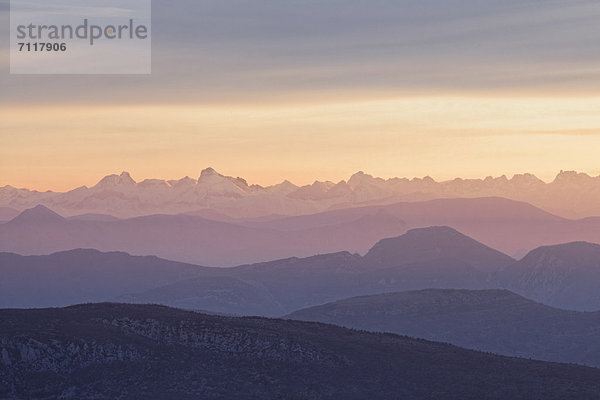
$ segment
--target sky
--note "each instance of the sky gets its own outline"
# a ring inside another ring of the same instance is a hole
[[[549,181],[561,170],[575,170],[600,175],[600,3],[596,0],[372,0],[366,1],[348,0],[154,0],[152,11],[152,74],[135,76],[69,75],[10,75],[8,53],[9,1],[0,0],[0,184],[44,190],[66,190],[83,185],[94,185],[103,175],[128,170],[135,179],[195,177],[208,165],[223,173],[246,178],[250,183],[271,184],[287,179],[302,185],[318,179],[338,181],[359,170],[383,177],[428,175],[438,179],[480,177],[529,172]]]

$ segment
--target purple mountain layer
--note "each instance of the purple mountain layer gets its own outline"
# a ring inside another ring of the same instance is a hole
[[[0,225],[0,250],[26,255],[44,254],[77,248],[93,248],[103,251],[123,251],[137,255],[152,255],[184,262],[214,266],[229,266],[288,257],[301,257],[341,251],[364,254],[380,239],[397,236],[412,228],[446,225],[456,229],[477,240],[514,257],[520,257],[536,247],[574,241],[600,242],[600,219],[570,220],[557,217],[527,204],[499,198],[481,198],[477,199],[447,199],[345,209],[294,217],[274,217],[266,219],[218,221],[191,215],[155,215],[126,219],[112,219],[100,216],[66,219],[42,205],[28,210],[12,220]]]

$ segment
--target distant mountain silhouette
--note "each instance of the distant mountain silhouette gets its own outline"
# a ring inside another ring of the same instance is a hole
[[[32,224],[41,223],[39,224],[56,223],[63,223],[67,220],[61,216],[48,208],[42,205],[38,205],[30,209],[24,211],[14,218],[11,222],[13,224],[23,223]]]
[[[520,258],[530,250],[543,245],[582,240],[592,242],[600,242],[600,220],[592,219],[570,221],[548,214],[529,205],[504,199],[485,198],[481,199],[450,199],[338,210],[317,214],[294,217],[270,217],[240,220],[223,219],[215,220],[193,215],[158,215],[116,220],[104,217],[65,219],[49,213],[43,218],[29,218],[30,211],[25,211],[22,217],[0,224],[0,250],[27,255],[44,254],[76,248],[93,248],[103,251],[124,251],[132,254],[157,256],[184,262],[215,266],[230,266],[289,257],[306,257],[311,255],[343,251],[365,254],[379,239],[397,236],[412,228],[447,225],[491,247]]]
[[[104,251],[122,251],[138,255],[152,255],[184,262],[215,266],[229,266],[293,256],[309,256],[316,253],[327,253],[349,249],[353,251],[366,251],[381,237],[397,235],[406,232],[406,226],[402,220],[376,213],[362,216],[333,225],[287,231],[279,231],[269,227],[270,221],[257,222],[258,226],[212,220],[192,215],[156,215],[127,219],[115,219],[94,217],[65,219],[41,205],[25,211],[13,220],[0,225],[0,250],[27,255],[45,254],[77,248],[92,248]]]
[[[221,276],[205,276],[200,278],[188,279],[149,290],[136,295],[130,294],[120,296],[116,298],[119,302],[145,304],[167,304],[173,307],[191,310],[208,310],[215,313],[242,315],[283,315],[286,309],[282,307],[274,296],[260,282],[246,281],[235,277]]]
[[[84,214],[107,214],[125,218],[154,214],[174,214],[212,211],[237,218],[257,217],[274,214],[285,215],[304,215],[336,209],[373,205],[383,205],[401,202],[456,198],[500,197],[526,202],[566,218],[581,218],[600,215],[600,178],[572,171],[561,171],[552,182],[546,183],[531,174],[517,174],[510,179],[505,176],[480,179],[460,179],[438,182],[429,177],[409,179],[403,178],[381,179],[362,172],[352,175],[347,181],[343,180],[337,183],[316,181],[312,184],[299,187],[286,180],[280,184],[267,187],[248,184],[244,178],[226,176],[209,167],[203,170],[198,179],[187,177],[175,180],[147,179],[137,183],[127,172],[105,176],[94,187],[83,186],[65,193],[31,191],[7,186],[0,188],[0,206],[23,210],[39,204],[45,205],[65,216]]]
[[[347,252],[328,253],[304,258],[289,258],[228,268],[209,268],[169,261],[153,257],[134,257],[124,253],[100,253],[96,251],[74,250],[48,256],[19,256],[15,254],[0,254],[0,293],[0,306],[28,307],[69,305],[76,302],[116,300],[137,303],[155,303],[191,309],[241,315],[279,316],[300,309],[355,296],[432,288],[443,289],[490,289],[516,286],[520,294],[541,301],[542,296],[557,307],[598,311],[598,257],[595,251],[588,251],[581,257],[582,250],[594,250],[596,246],[586,244],[578,245],[557,264],[555,256],[542,258],[537,268],[541,271],[549,270],[550,278],[543,274],[539,277],[540,286],[522,286],[521,282],[531,281],[520,276],[530,270],[522,263],[529,263],[530,257],[518,262],[447,227],[433,227],[411,231],[399,237],[381,240],[365,257]],[[569,278],[554,280],[564,286],[551,284],[555,276]],[[581,264],[579,271],[567,266]],[[574,247],[570,244],[555,247]]]
[[[532,254],[557,251],[565,256],[559,264],[559,271],[550,276],[563,276],[570,274],[568,279],[557,281],[563,284],[578,283],[556,291],[549,276],[539,276],[540,289],[519,284],[528,273],[526,265],[532,261],[530,255],[520,261],[516,261],[448,228],[442,226],[410,231],[401,237],[382,240],[364,257],[344,252],[298,259],[294,258],[225,269],[222,274],[265,288],[281,308],[289,311],[355,296],[434,288],[439,289],[492,289],[508,287],[527,297],[564,309],[599,311],[598,294],[600,290],[600,281],[597,277],[600,260],[596,245],[584,244],[570,244],[545,247],[533,251]],[[172,289],[176,286],[159,288],[147,293],[139,293],[130,297],[137,302],[161,303],[168,305],[178,305],[179,295]],[[445,245],[448,249],[459,248],[464,251],[454,254],[450,252],[442,255],[438,252],[439,246],[427,246],[425,242],[414,248],[406,245],[418,237],[433,239],[438,237],[441,230],[446,240]],[[554,270],[557,258],[548,256],[539,262],[539,271]],[[383,254],[395,254],[392,258],[372,256],[381,250],[385,250]],[[209,309],[207,305],[198,303],[193,309]],[[562,267],[570,265],[581,265],[580,270]],[[237,314],[236,308],[219,311]],[[396,251],[393,244],[398,244],[403,251]],[[564,293],[564,297],[556,296],[554,292]],[[563,248],[570,248],[571,252],[564,252]],[[259,313],[274,316],[279,314]]]
[[[378,242],[364,257],[364,261],[371,266],[391,266],[443,259],[454,259],[463,261],[475,267],[483,270],[492,271],[500,267],[505,266],[514,260],[503,253],[483,245],[451,228],[442,226],[440,227],[431,227],[411,230],[404,235],[394,238],[384,239]]]
[[[285,317],[293,319],[330,323],[351,328],[380,332],[388,332],[455,344],[463,347],[507,355],[553,361],[583,364],[600,367],[600,312],[588,313],[560,310],[534,302],[505,290],[485,290],[481,291],[429,289],[416,291],[356,297],[297,311]]]
[[[600,245],[582,242],[576,242],[557,245],[541,247],[532,251],[519,261],[509,266],[499,273],[499,280],[502,286],[546,304],[567,309],[594,311],[600,310]]]
[[[77,250],[45,256],[18,256],[14,254],[0,254],[0,272],[7,277],[0,288],[0,306],[36,307],[65,305],[87,301],[102,301],[115,299],[135,303],[156,303],[165,305],[232,314],[278,316],[301,308],[358,295],[434,287],[443,288],[486,288],[490,286],[488,268],[476,263],[487,259],[491,264],[515,261],[486,247],[449,228],[434,227],[410,232],[402,236],[376,245],[374,249],[386,248],[393,252],[393,244],[398,242],[400,251],[389,260],[379,259],[374,263],[371,258],[345,252],[332,253],[302,258],[291,258],[230,268],[207,268],[173,262],[153,257],[133,257],[123,253],[101,253],[93,251]],[[430,252],[422,250],[428,248],[425,243],[416,250],[400,245],[410,241],[421,235],[424,241],[443,236],[445,245],[449,248],[462,249],[462,253],[437,253],[434,241]],[[182,268],[187,272],[187,276],[176,279]],[[68,291],[70,286],[77,287],[77,291]],[[149,264],[147,269],[143,268],[146,260]]]
[[[58,309],[28,310],[0,310],[0,398],[126,398],[278,399],[285,398],[310,399],[481,399],[546,400],[593,399],[600,391],[600,369],[504,357],[467,350],[449,345],[397,336],[354,331],[334,326],[307,322],[211,316],[155,306],[97,304]]]
[[[574,241],[600,242],[600,219],[591,218],[579,221],[568,220],[548,213],[525,203],[499,198],[480,198],[462,199],[442,199],[419,202],[403,202],[386,205],[355,208],[347,208],[310,215],[284,218],[270,221],[266,226],[280,230],[292,230],[301,227],[320,226],[355,219],[363,215],[370,215],[381,213],[401,219],[409,229],[442,225],[451,227],[493,248],[520,259],[529,251],[539,246]]]
[[[212,270],[192,265],[164,260],[154,257],[134,257],[124,253],[102,253],[96,250],[73,250],[45,256],[24,256],[8,253],[0,253],[0,307],[5,308],[17,307],[21,308],[32,307],[64,306],[84,302],[104,301],[125,293],[145,290],[197,276],[204,270],[205,274]]]
[[[293,258],[223,269],[221,275],[241,280],[251,285],[252,297],[257,297],[256,290],[269,294],[270,307],[266,307],[264,302],[259,302],[260,307],[253,308],[252,314],[275,316],[300,308],[357,295],[434,287],[441,288],[462,288],[479,289],[490,287],[489,277],[493,266],[499,267],[514,262],[511,258],[484,246],[448,227],[433,227],[411,231],[397,238],[382,240],[364,257],[346,252],[333,253],[303,258]],[[194,289],[201,283],[202,277],[191,282],[183,282],[117,298],[121,301],[140,303],[156,303],[193,309],[201,309],[236,314],[248,313],[249,307],[243,311],[239,304],[230,304],[230,308],[215,308],[202,299],[202,292]],[[449,252],[441,254],[436,250],[441,237]],[[368,256],[381,250],[395,256],[390,258]],[[405,243],[416,243],[414,238],[421,238],[423,243],[415,249]],[[227,293],[230,289],[224,286],[220,291]],[[461,253],[450,250],[459,248]],[[268,298],[262,293],[261,299]],[[192,296],[190,290],[198,294]]]
[[[115,221],[119,219],[115,217],[110,215],[104,214],[96,214],[90,213],[88,214],[84,214],[68,217],[69,220],[73,220],[94,221]]]

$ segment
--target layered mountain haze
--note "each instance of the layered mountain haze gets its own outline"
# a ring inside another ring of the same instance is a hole
[[[386,205],[339,209],[311,215],[271,219],[268,226],[280,230],[288,230],[337,224],[343,221],[353,221],[358,217],[379,214],[387,218],[395,217],[406,224],[407,228],[429,227],[439,225],[450,226],[487,245],[517,258],[524,256],[529,250],[544,245],[550,245],[573,241],[584,241],[600,243],[600,218],[589,218],[582,220],[570,220],[556,216],[526,203],[501,198],[487,197],[486,198],[440,199],[418,202],[403,202]],[[256,226],[256,223],[245,222],[245,226]]]
[[[8,222],[0,224],[0,250],[25,255],[39,255],[78,248],[92,248],[103,251],[123,251],[136,255],[154,255],[173,260],[213,266],[230,266],[294,256],[306,257],[314,254],[348,250],[355,252],[365,252],[382,237],[397,235],[406,232],[406,224],[400,219],[375,212],[334,224],[293,230],[273,229],[269,220],[251,223],[218,221],[191,215],[155,215],[126,219],[119,219],[97,216],[63,218],[45,206],[36,206]]]
[[[137,257],[122,253],[103,253],[93,250],[75,250],[47,256],[22,256],[4,253],[0,258],[0,283],[0,307],[25,307],[58,306],[79,302],[117,300],[121,302],[161,304],[189,309],[240,315],[280,316],[300,309],[355,296],[432,288],[445,289],[489,289],[509,287],[526,297],[554,299],[553,306],[583,310],[600,310],[598,299],[600,280],[596,278],[599,271],[600,254],[592,252],[583,261],[577,253],[562,252],[563,245],[534,250],[522,260],[517,261],[448,227],[432,227],[412,230],[399,237],[381,240],[364,256],[347,252],[328,253],[304,258],[289,258],[228,268],[207,268],[150,257]],[[578,291],[572,296],[556,297],[556,286],[546,285],[549,280],[544,274],[526,281],[531,285],[522,286],[523,277],[510,271],[528,271],[519,267],[540,252],[554,252],[565,253],[559,264],[554,257],[542,257],[537,268],[542,271],[549,269],[562,278],[561,283],[580,282],[579,286],[565,286],[572,291]],[[580,244],[585,247],[598,247],[590,244]]]
[[[0,400],[600,400],[600,0],[376,0],[296,1],[274,0],[82,1],[0,0],[0,47],[10,58],[0,59],[0,303]],[[57,53],[50,43],[21,43],[55,36],[54,25],[75,31]]]
[[[115,299],[121,302],[144,304],[161,304],[189,309],[198,309],[237,315],[281,316],[297,309],[353,296],[403,290],[419,289],[431,287],[448,288],[468,288],[477,289],[491,287],[487,274],[464,262],[452,259],[440,259],[433,262],[402,264],[394,267],[373,269],[358,256],[347,253],[338,253],[300,259],[288,259],[222,270],[223,276],[244,282],[248,285],[246,293],[253,298],[262,300],[245,303],[240,301],[215,302],[204,297],[223,298],[230,297],[241,298],[236,294],[237,288],[231,286],[231,282],[224,282],[217,288],[203,289],[207,283],[207,278],[197,278],[176,283],[139,293],[122,296]]]
[[[290,257],[307,257],[311,255],[344,251],[363,254],[382,238],[399,236],[412,228],[442,225],[449,226],[486,245],[517,258],[540,246],[576,241],[600,243],[600,219],[570,220],[555,216],[525,203],[499,198],[476,198],[472,199],[445,199],[333,210],[316,214],[288,217],[275,216],[247,219],[235,219],[211,212],[200,215],[150,215],[142,217],[119,219],[107,215],[87,214],[61,219],[55,212],[43,206],[39,206],[8,222],[0,223],[0,250],[25,255],[39,255],[78,248],[93,248],[103,251],[122,251],[137,255],[155,255],[163,258],[209,266],[231,266]]]
[[[600,367],[600,312],[589,313],[560,310],[527,299],[505,290],[484,290],[480,291],[427,289],[426,290],[356,297],[297,311],[285,317],[293,319],[329,323],[356,329],[378,332],[388,332],[454,344],[463,347],[507,355],[553,361],[583,364]]]
[[[0,308],[56,307],[86,302],[104,301],[128,292],[144,290],[198,276],[204,271],[205,276],[213,270],[193,265],[169,261],[150,256],[138,257],[130,256],[124,253],[102,253],[96,250],[84,250],[80,249],[43,256],[30,256],[26,257],[9,253],[0,253]]]
[[[552,182],[546,183],[530,174],[516,175],[510,179],[505,176],[481,179],[456,179],[437,183],[430,177],[409,179],[405,178],[382,179],[360,172],[348,179],[337,183],[316,181],[311,185],[299,187],[287,181],[271,186],[249,185],[244,178],[225,176],[210,168],[204,169],[198,179],[187,177],[177,180],[147,179],[137,183],[127,172],[104,177],[93,187],[81,187],[65,193],[50,192],[40,192],[6,186],[0,188],[0,206],[21,210],[42,204],[66,216],[92,213],[107,214],[124,218],[158,213],[163,214],[193,213],[210,211],[221,213],[229,217],[244,218],[275,214],[286,215],[297,215],[321,212],[329,209],[388,204],[406,201],[421,201],[440,198],[458,198],[501,197],[526,202],[566,218],[581,218],[600,215],[600,176],[594,177],[581,173],[561,171]]]

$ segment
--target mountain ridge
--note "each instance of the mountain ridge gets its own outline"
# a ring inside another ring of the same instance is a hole
[[[384,245],[383,257],[362,256],[345,251],[302,257],[292,257],[227,268],[209,268],[151,257],[130,256],[122,252],[101,253],[96,250],[77,250],[56,253],[49,256],[19,256],[15,254],[0,253],[0,269],[5,277],[0,283],[0,305],[15,304],[30,305],[16,300],[23,296],[29,301],[35,298],[39,302],[31,305],[65,305],[70,303],[42,302],[57,299],[86,301],[86,293],[97,293],[90,299],[101,300],[116,299],[133,303],[156,303],[229,314],[246,314],[278,316],[298,309],[355,296],[431,288],[446,289],[479,289],[508,288],[524,296],[562,308],[600,310],[599,288],[600,254],[597,245],[581,243],[544,247],[517,261],[449,228],[432,227],[427,235],[418,234],[416,245],[408,245],[423,228],[410,231],[396,238],[382,240],[374,245],[371,254]],[[572,246],[583,246],[594,250],[590,256],[583,257],[568,251],[560,264],[552,264],[556,258],[542,258],[540,275],[525,279],[511,271],[527,272],[527,268],[519,268],[520,263],[529,263],[530,255],[551,250],[560,252]],[[54,294],[46,283],[59,279],[55,284],[60,288],[75,278],[82,280],[75,286],[88,288],[78,297],[64,299],[62,289]],[[563,277],[558,282],[579,282],[572,295],[560,297],[546,276],[546,269],[553,271],[551,276]],[[135,278],[118,281],[119,285],[129,284],[117,292],[109,276],[117,277],[119,265],[124,275],[131,270],[150,280],[143,287]],[[194,273],[177,279],[177,275],[165,275],[165,271],[183,269]],[[143,268],[144,262],[157,266],[153,273],[146,274]],[[444,249],[438,248],[436,236],[445,237]],[[577,262],[581,262],[585,268],[573,269]],[[40,271],[30,276],[27,271],[33,268]],[[13,287],[23,288],[23,293],[14,292]],[[152,280],[155,273],[160,279]]]
[[[572,219],[600,216],[600,178],[573,171],[561,171],[551,182],[545,182],[530,174],[516,174],[510,179],[505,176],[480,179],[465,179],[459,178],[438,182],[429,177],[421,178],[395,178],[385,179],[374,177],[361,171],[352,175],[349,179],[337,182],[317,181],[310,185],[298,186],[286,180],[279,184],[270,186],[250,185],[244,178],[222,175],[209,166],[201,172],[198,179],[186,177],[177,180],[149,179],[137,182],[125,171],[120,174],[107,175],[92,187],[83,186],[63,193],[49,191],[41,192],[25,189],[18,189],[9,185],[0,188],[0,206],[23,210],[38,204],[43,204],[68,216],[79,214],[108,214],[123,218],[154,213],[190,213],[209,208],[234,217],[256,217],[271,214],[298,215],[319,212],[334,208],[352,207],[362,204],[386,204],[402,201],[421,201],[439,198],[503,197],[532,204],[555,214]]]
[[[418,399],[443,397],[450,400],[484,398],[491,400],[560,399],[592,399],[600,390],[600,369],[504,357],[462,349],[454,346],[394,335],[360,332],[325,324],[275,319],[221,317],[161,307],[102,303],[83,305],[60,309],[25,310],[0,310],[0,397],[11,398],[139,398],[270,399],[293,398],[310,400],[339,398],[350,399]]]
[[[425,289],[423,290],[359,296],[296,311],[283,318],[287,318],[335,324],[351,328],[377,332],[387,332],[449,343],[463,347],[500,354],[553,361],[584,364],[600,368],[600,332],[596,329],[600,324],[600,312],[579,312],[557,309],[525,298],[507,290],[497,289],[487,290]]]
[[[433,226],[425,228],[417,228],[409,230],[406,234],[393,238],[382,239],[373,246],[364,256],[365,262],[373,266],[377,265],[394,266],[394,258],[402,259],[401,264],[407,264],[414,262],[431,261],[442,258],[462,258],[475,267],[491,271],[515,261],[514,259],[496,250],[482,244],[450,227],[444,226]],[[414,259],[407,259],[406,255],[409,251],[416,255]],[[463,258],[467,255],[467,259]]]
[[[123,219],[97,214],[66,218],[43,219],[38,223],[21,221],[17,218],[0,224],[0,251],[11,251],[26,255],[43,254],[76,248],[94,248],[104,251],[118,250],[140,255],[150,254],[179,261],[212,266],[230,266],[289,257],[306,257],[314,254],[341,251],[364,254],[380,239],[400,235],[411,229],[441,225],[449,226],[486,245],[517,258],[540,246],[575,241],[600,242],[600,220],[595,218],[577,221],[560,218],[528,204],[500,198],[476,198],[472,199],[440,199],[421,202],[403,202],[386,205],[339,209],[315,214],[291,217],[273,215],[262,218],[236,219],[214,212],[191,214],[155,214]]]
[[[505,287],[521,294],[526,293],[528,297],[552,306],[558,305],[562,308],[589,311],[595,311],[600,309],[600,291],[595,288],[595,282],[600,282],[600,244],[577,241],[553,246],[543,246],[530,251],[526,256],[498,272],[497,279]]]

